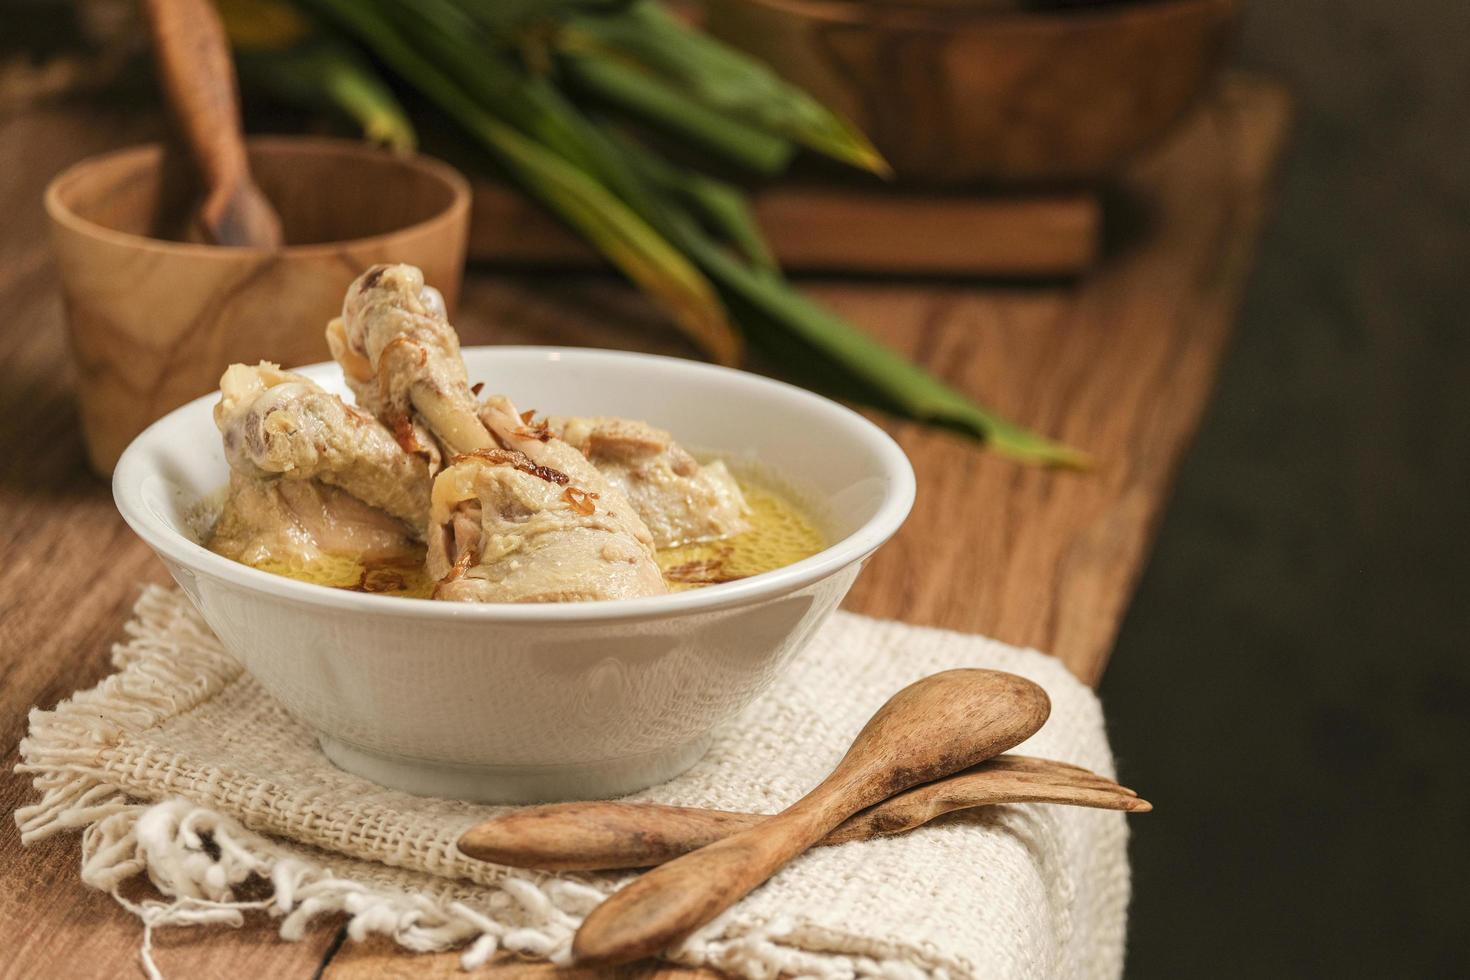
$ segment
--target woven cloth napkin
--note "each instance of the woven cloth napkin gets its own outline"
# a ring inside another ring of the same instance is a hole
[[[332,767],[308,728],[291,717],[228,655],[182,595],[153,586],[141,598],[113,657],[118,672],[50,711],[33,710],[19,770],[32,773],[41,800],[15,813],[26,842],[68,829],[82,829],[82,878],[111,893],[143,919],[143,959],[155,925],[238,923],[244,910],[258,908],[280,917],[282,937],[298,939],[313,922],[347,914],[350,935],[387,934],[408,950],[462,949],[465,967],[480,966],[499,950],[565,962],[574,930],[591,907],[632,877],[628,873],[547,875],[470,861],[453,844],[468,826],[506,810],[391,791]],[[680,964],[710,966],[739,976],[1054,978],[1112,978],[1121,974],[1129,886],[1124,817],[1119,813],[1045,805],[1013,805],[953,815],[906,835],[813,850],[667,955]],[[837,613],[766,694],[719,734],[709,754],[682,776],[631,798],[675,804],[775,812],[821,781],[874,710],[901,687],[937,670],[981,665],[1027,675],[1048,690],[1054,705],[1050,721],[1019,750],[1115,774],[1097,699],[1053,658],[986,639]],[[122,881],[146,873],[164,898],[136,904],[118,893]],[[239,886],[255,875],[270,883],[268,899],[239,901]]]

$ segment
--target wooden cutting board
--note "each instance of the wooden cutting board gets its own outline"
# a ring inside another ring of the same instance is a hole
[[[1078,275],[1091,266],[1098,254],[1102,209],[1095,193],[1078,191],[1024,196],[999,196],[795,184],[758,190],[751,199],[755,215],[780,263],[786,271],[928,276],[976,276],[1014,278],[1063,278]],[[501,183],[476,180],[467,256],[473,261],[507,266],[585,269],[603,264],[600,257],[538,204]]]

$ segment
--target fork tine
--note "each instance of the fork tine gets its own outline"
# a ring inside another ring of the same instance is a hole
[[[1008,779],[1027,785],[1042,786],[1059,786],[1116,790],[1136,797],[1136,792],[1110,779],[1085,770],[1077,771],[1020,770],[1006,773]]]
[[[1037,793],[1038,799],[1031,802],[1050,802],[1139,813],[1152,811],[1152,804],[1143,798],[1109,789],[1094,789],[1088,788],[1060,789],[1053,794]]]
[[[1070,782],[1060,781],[1061,785],[1070,785],[1082,788],[1098,789],[1111,791],[1134,797],[1138,796],[1136,791],[1113,780],[1100,779],[1092,780],[1078,780]]]
[[[1037,770],[1024,774],[1034,779],[1044,778],[1053,780],[1059,784],[1114,789],[1132,796],[1137,796],[1136,791],[1102,775],[1083,769],[1059,769],[1052,771]]]
[[[1003,754],[981,764],[981,766],[1008,771],[1029,771],[1042,772],[1063,771],[1092,772],[1084,767],[1070,763],[1037,757],[1017,754]]]
[[[1092,776],[1085,778],[1076,778],[1070,779],[1063,777],[1054,780],[1061,785],[1069,785],[1086,788],[1108,789],[1136,796],[1136,792],[1131,789],[1105,777]]]
[[[1116,781],[1084,767],[1069,763],[1036,757],[1006,754],[981,764],[977,769],[986,768],[1009,773],[1054,777],[1060,779],[1087,779],[1109,785],[1118,785]]]

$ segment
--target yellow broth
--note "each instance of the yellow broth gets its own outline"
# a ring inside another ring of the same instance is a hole
[[[780,568],[815,554],[826,546],[822,534],[805,513],[784,495],[759,484],[740,482],[748,507],[749,530],[725,539],[658,550],[657,560],[671,591],[682,591],[731,581]],[[365,565],[360,559],[343,556],[329,556],[309,564],[268,560],[253,565],[260,570],[329,587],[389,595],[429,598],[434,586],[421,562]]]
[[[741,488],[749,509],[747,516],[750,528],[745,532],[717,541],[692,544],[658,550],[657,560],[671,591],[681,591],[731,581],[780,568],[811,556],[826,547],[822,534],[796,504],[774,490],[741,481]]]
[[[291,562],[272,559],[253,564],[258,569],[298,580],[340,589],[428,599],[432,595],[434,584],[426,571],[422,557],[415,563],[368,564],[357,558],[346,556],[324,556],[318,560],[310,562]]]

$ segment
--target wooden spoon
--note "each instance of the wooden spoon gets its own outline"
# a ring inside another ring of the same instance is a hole
[[[458,848],[470,857],[509,866],[552,871],[622,869],[655,866],[761,823],[765,815],[665,805],[592,801],[526,808],[479,824],[460,837]],[[1065,763],[1016,755],[1002,755],[951,777],[909,789],[851,817],[817,843],[823,846],[905,833],[951,811],[1008,803],[1039,802],[1146,813],[1153,808],[1133,791],[1085,769]]]
[[[743,897],[854,814],[912,786],[945,777],[1006,751],[1037,731],[1049,715],[1050,701],[1044,690],[1027,679],[995,670],[961,669],[934,674],[899,691],[867,723],[831,775],[793,806],[746,829],[658,867],[611,896],[589,915],[573,940],[573,957],[578,964],[618,965],[656,954],[694,931]]]
[[[144,0],[143,6],[149,26],[162,85],[207,191],[196,220],[206,240],[217,245],[279,248],[284,242],[279,215],[251,179],[242,133],[236,81],[225,32],[213,4],[206,0]]]

